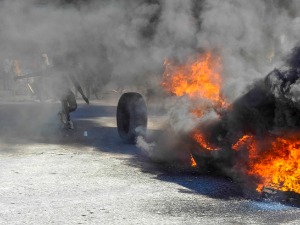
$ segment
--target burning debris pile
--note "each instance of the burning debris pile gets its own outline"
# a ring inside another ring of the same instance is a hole
[[[285,67],[274,70],[263,79],[258,81],[243,95],[231,104],[222,96],[221,61],[220,57],[210,52],[205,53],[191,60],[187,64],[178,66],[167,61],[165,65],[164,79],[162,85],[168,92],[186,99],[190,102],[189,112],[196,124],[187,132],[183,136],[179,142],[180,147],[188,150],[191,166],[197,166],[202,172],[220,172],[235,179],[260,192],[265,188],[270,188],[282,191],[291,191],[300,194],[300,167],[299,163],[300,155],[300,106],[299,101],[300,47],[296,47],[286,61]]]

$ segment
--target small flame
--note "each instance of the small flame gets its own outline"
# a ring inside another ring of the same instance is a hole
[[[253,136],[247,135],[245,135],[237,141],[232,147],[233,150],[238,151],[244,146],[246,145],[249,146],[253,140]]]
[[[191,165],[192,167],[196,167],[197,165],[196,161],[195,160],[191,154]]]
[[[202,133],[198,132],[200,131],[195,131],[193,135],[192,136],[195,141],[201,146],[207,150],[211,151],[216,150],[218,149],[213,147],[206,141],[206,140]]]

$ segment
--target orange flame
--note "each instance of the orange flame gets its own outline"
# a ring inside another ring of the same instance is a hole
[[[207,150],[211,151],[216,150],[218,149],[213,147],[205,140],[205,138],[199,131],[195,131],[192,136],[193,136],[193,139],[201,146]]]
[[[232,147],[233,150],[238,151],[244,146],[247,145],[248,149],[249,147],[249,143],[250,145],[253,141],[253,136],[247,135],[245,135],[237,141]]]
[[[221,63],[221,59],[219,56],[213,57],[211,51],[193,58],[190,58],[184,65],[176,65],[168,60],[164,61],[165,69],[163,76],[163,81],[161,85],[165,88],[166,91],[177,96],[188,96],[193,106],[191,113],[199,118],[203,116],[208,109],[213,109],[217,112],[228,105],[221,95],[221,86],[222,80],[220,74],[222,68]],[[192,138],[202,147],[207,150],[211,151],[217,149],[209,145],[200,131],[192,132]]]
[[[257,139],[253,136],[245,135],[232,145],[232,150],[239,152],[248,152],[248,158],[242,158],[247,162],[236,162],[246,167],[245,174],[255,177],[256,186],[258,191],[262,191],[263,187],[268,187],[283,191],[292,191],[300,194],[300,166],[298,162],[300,163],[300,138],[295,136],[287,138],[281,137],[277,137],[270,142],[270,140]],[[208,52],[193,59],[189,59],[185,65],[176,65],[167,60],[165,62],[165,68],[162,85],[166,91],[177,96],[188,96],[193,103],[192,113],[198,117],[202,117],[207,109],[213,109],[217,112],[221,109],[227,108],[228,104],[222,96],[221,91],[222,80],[220,75],[221,67],[221,62],[220,57],[213,57],[212,53]],[[208,151],[218,150],[208,142],[200,131],[196,131],[191,134],[194,141]],[[195,166],[196,162],[191,154],[191,165]]]
[[[222,97],[221,92],[221,86],[222,80],[220,75],[221,67],[220,57],[213,58],[211,53],[209,52],[192,59],[189,59],[186,64],[182,65],[173,65],[170,61],[166,60],[165,63],[165,68],[163,80],[162,85],[166,90],[166,91],[174,94],[177,96],[181,96],[185,95],[189,96],[193,100],[202,100],[202,106],[198,105],[192,110],[194,114],[200,117],[202,116],[206,108],[210,107],[217,108],[224,107],[228,105]]]
[[[243,144],[247,144],[247,148],[249,152],[247,174],[253,176],[257,178],[257,191],[261,191],[265,187],[273,188],[274,189],[284,191],[292,191],[300,194],[300,140],[296,136],[287,138],[279,137],[275,138],[270,144],[262,143],[262,140],[256,140],[250,136],[243,136],[234,146],[235,151],[243,145],[238,145],[239,142],[241,143],[242,139],[247,140],[246,143],[244,140]]]
[[[196,167],[197,165],[196,161],[195,160],[191,154],[191,159],[190,157],[191,161],[191,165],[192,167]]]

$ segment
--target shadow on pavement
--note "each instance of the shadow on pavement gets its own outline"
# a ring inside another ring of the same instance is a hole
[[[74,123],[75,130],[68,130],[64,129],[58,115],[60,108],[60,103],[46,103],[26,102],[24,103],[8,103],[0,105],[0,143],[28,145],[39,143],[48,144],[77,145],[92,147],[96,150],[117,153],[129,154],[138,152],[138,149],[133,145],[127,145],[122,142],[118,135],[115,123],[116,106],[91,105],[79,104],[77,110],[71,114],[71,118]],[[108,118],[109,126],[100,122],[104,118]]]
[[[153,162],[143,154],[141,150],[134,145],[124,144],[120,138],[117,131],[115,118],[116,112],[116,106],[91,105],[79,104],[78,108],[71,116],[75,126],[75,130],[68,130],[62,129],[57,115],[56,114],[59,110],[60,104],[26,103],[28,104],[22,104],[0,105],[0,120],[2,125],[0,129],[1,139],[9,143],[16,144],[29,145],[38,143],[49,144],[59,144],[71,146],[76,146],[91,147],[96,151],[107,152],[115,154],[124,154],[131,155],[130,159],[126,159],[128,165],[138,167],[142,172],[155,174],[157,179],[166,182],[178,183],[181,187],[178,192],[189,192],[192,194],[203,194],[211,197],[220,198],[226,198],[239,196],[239,193],[231,182],[225,179],[199,175],[196,171],[181,167],[179,163],[161,163]]]
[[[182,166],[179,162],[156,162],[151,160],[139,149],[134,145],[124,144],[120,138],[117,131],[115,118],[116,112],[116,106],[91,105],[79,104],[78,110],[71,114],[73,120],[75,125],[75,130],[66,130],[62,128],[57,115],[60,105],[58,104],[49,104],[30,103],[26,104],[12,104],[0,105],[0,143],[5,142],[13,144],[31,145],[36,143],[53,144],[59,144],[71,146],[76,146],[91,147],[96,151],[130,155],[132,157],[124,159],[129,166],[137,167],[143,172],[155,175],[154,178],[165,182],[175,183],[179,185],[178,192],[194,194],[199,194],[214,198],[227,200],[232,199],[246,198],[241,187],[236,183],[231,180],[224,177],[202,174],[196,169],[189,167]],[[279,202],[282,199],[274,199]],[[13,149],[8,149],[8,151],[13,151]],[[284,202],[288,204],[291,202]]]

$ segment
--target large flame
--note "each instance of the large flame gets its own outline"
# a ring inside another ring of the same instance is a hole
[[[248,152],[247,174],[256,178],[257,186],[257,190],[261,192],[264,187],[267,187],[283,191],[292,191],[300,194],[300,142],[298,134],[291,137],[275,137],[269,144],[267,140],[256,139],[252,136],[246,135],[239,140],[233,147],[236,150],[240,150],[243,146],[247,148]]]
[[[191,113],[198,118],[202,117],[208,109],[213,109],[217,113],[228,105],[222,96],[221,92],[222,86],[221,87],[222,81],[220,73],[222,68],[221,63],[221,58],[218,56],[213,56],[212,52],[208,52],[193,58],[190,58],[185,64],[179,65],[167,60],[164,62],[165,68],[162,85],[166,91],[177,96],[187,96],[192,103]],[[195,131],[191,134],[194,141],[200,145],[203,148],[210,151],[216,149],[207,142],[200,131]]]
[[[293,137],[266,137],[265,139],[259,138],[249,135],[245,135],[232,145],[232,149],[237,152],[237,154],[241,153],[241,157],[237,163],[237,167],[248,176],[253,177],[258,191],[262,191],[263,187],[267,187],[283,191],[292,191],[300,194],[300,167],[298,161],[300,164],[300,139],[298,134]],[[166,91],[177,96],[188,96],[194,107],[190,111],[200,119],[208,109],[212,109],[216,111],[226,108],[228,105],[222,96],[222,80],[220,75],[221,69],[221,62],[220,57],[215,57],[212,53],[208,52],[195,58],[188,60],[186,64],[178,65],[167,60],[165,62],[165,70],[162,85]],[[193,140],[204,150],[210,151],[219,149],[211,145],[200,130],[196,130],[191,133]],[[191,154],[191,165],[196,166],[196,162]],[[248,157],[242,156],[245,152],[248,153]]]
[[[192,101],[198,101],[198,102],[192,110],[193,113],[199,117],[201,117],[207,108],[211,108],[218,109],[227,105],[221,94],[221,86],[222,80],[220,75],[221,67],[221,61],[219,56],[213,57],[211,52],[209,52],[204,54],[188,60],[186,64],[182,65],[176,65],[172,63],[168,60],[165,61],[165,68],[163,80],[162,85],[167,91],[177,96],[181,96],[185,95],[189,96]],[[201,99],[201,104],[198,103]]]

